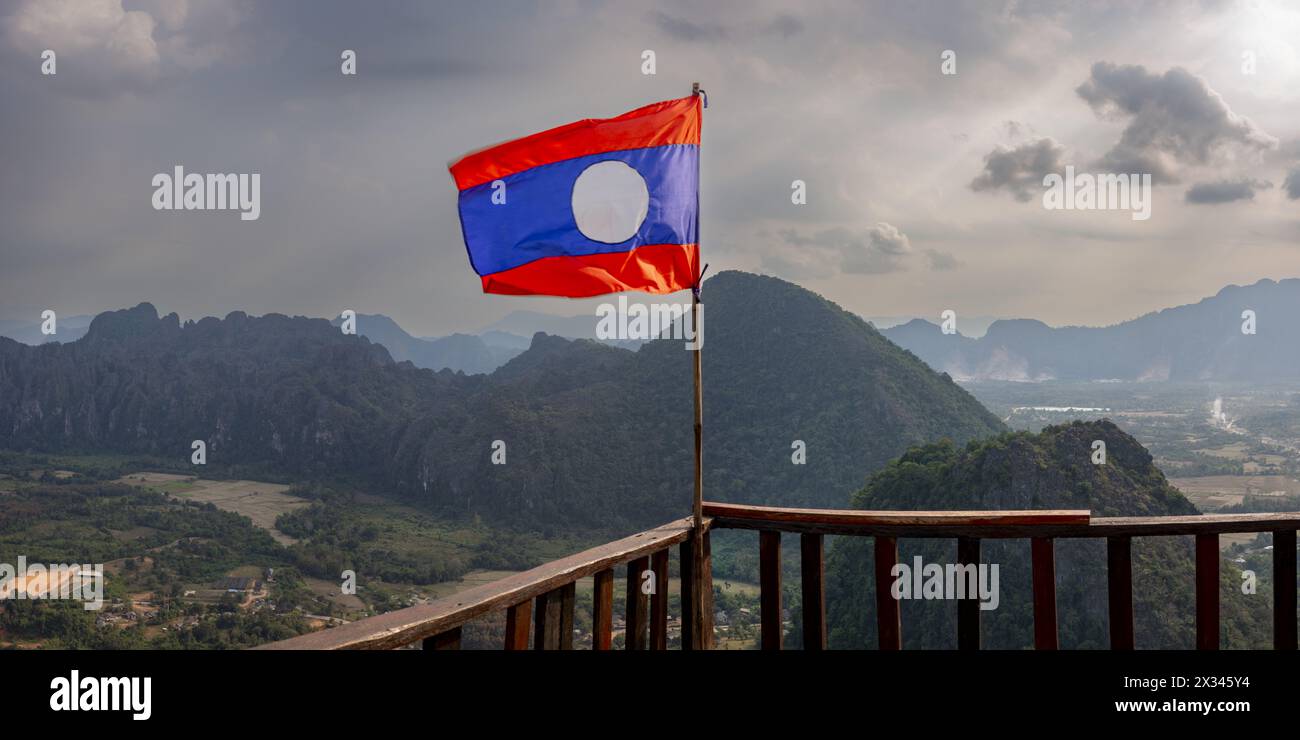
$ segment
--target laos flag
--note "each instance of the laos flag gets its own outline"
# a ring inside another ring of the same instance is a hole
[[[486,293],[584,297],[629,290],[666,294],[695,286],[699,270],[698,207],[701,100],[694,96],[652,104],[613,118],[583,120],[472,153],[449,166],[459,192],[459,213],[468,255]]]

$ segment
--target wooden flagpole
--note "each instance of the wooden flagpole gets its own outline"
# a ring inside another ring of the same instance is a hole
[[[702,277],[701,250],[698,225],[699,221],[699,201],[698,197],[699,179],[699,164],[697,159],[697,268],[695,285],[692,291],[692,315],[693,335],[697,345],[694,351],[693,360],[694,395],[694,438],[695,466],[693,512],[693,523],[698,535],[702,528],[702,345],[699,341],[700,321],[700,292]],[[691,94],[700,96],[700,82],[694,82]]]
[[[702,457],[702,353],[700,284],[703,276],[698,231],[699,210],[698,205],[698,163],[697,159],[697,267],[696,284],[692,292],[692,324],[696,346],[693,357],[694,401],[694,456],[695,460],[693,510],[691,601],[693,606],[691,617],[691,649],[705,650],[712,648],[712,606],[711,559],[708,555],[708,546],[702,524],[702,496],[703,480]],[[696,96],[701,94],[700,83],[695,82],[691,93]]]
[[[702,346],[699,346],[700,326],[699,314],[701,304],[697,287],[693,292],[692,315],[693,335],[697,344],[693,357],[694,399],[694,441],[695,463],[693,510],[693,524],[699,530],[702,525]]]

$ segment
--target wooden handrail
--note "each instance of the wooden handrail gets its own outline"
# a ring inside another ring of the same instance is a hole
[[[687,540],[692,530],[692,518],[683,519],[523,571],[431,603],[397,610],[343,625],[260,646],[254,649],[288,650],[388,649],[400,647],[452,631],[474,618],[495,610],[504,610],[562,589],[577,580],[666,549]]]
[[[780,649],[783,638],[780,611],[779,541],[781,532],[801,533],[802,576],[817,581],[804,591],[814,594],[812,609],[805,614],[805,643],[815,649],[824,647],[824,605],[815,596],[821,592],[821,542],[807,540],[828,534],[874,537],[877,627],[880,650],[896,650],[902,647],[899,603],[889,593],[899,538],[958,538],[958,563],[978,565],[980,539],[1030,538],[1035,648],[1058,648],[1055,582],[1055,538],[1107,538],[1108,590],[1112,648],[1130,650],[1134,648],[1131,555],[1132,536],[1195,536],[1197,649],[1217,650],[1219,638],[1219,534],[1234,532],[1272,532],[1275,538],[1274,643],[1277,649],[1296,650],[1296,601],[1295,564],[1296,532],[1300,527],[1300,513],[1092,518],[1089,511],[1067,510],[900,511],[832,510],[755,506],[706,502],[703,507],[714,528],[758,529],[760,537],[762,648]],[[967,599],[958,604],[958,648],[979,649],[979,613],[977,602]]]
[[[1125,536],[1160,536],[1212,534],[1300,529],[1300,512],[1290,513],[1130,517],[1091,517],[1088,510],[875,511],[791,508],[741,505],[705,502],[704,514],[713,518],[713,529],[731,528],[839,535],[888,536],[903,538],[937,538],[970,537],[983,539],[1048,537],[1057,538],[1087,538]]]
[[[704,502],[705,515],[720,519],[797,524],[869,526],[874,525],[905,527],[916,526],[919,532],[933,526],[971,526],[992,527],[1008,525],[1085,524],[1090,520],[1090,510],[1000,510],[964,511],[849,510],[794,508]]]
[[[625,643],[629,649],[666,649],[668,548],[681,545],[683,647],[713,644],[709,529],[732,528],[760,531],[762,647],[779,650],[782,641],[780,533],[800,533],[804,642],[812,650],[825,648],[823,534],[875,537],[878,630],[881,649],[901,649],[902,635],[898,603],[886,593],[900,538],[958,538],[958,562],[978,566],[981,539],[1031,538],[1036,647],[1057,648],[1054,543],[1056,538],[1105,538],[1107,542],[1108,589],[1112,649],[1133,649],[1132,536],[1196,536],[1197,647],[1212,650],[1218,645],[1218,534],[1237,532],[1272,532],[1275,538],[1274,641],[1278,649],[1296,649],[1295,550],[1300,513],[1127,517],[1092,517],[1087,510],[878,511],[789,508],[705,502],[702,573],[693,572],[692,518],[688,517],[423,605],[407,608],[263,646],[257,649],[391,649],[422,641],[425,649],[458,649],[462,624],[492,611],[506,611],[506,649],[527,649],[530,619],[535,649],[564,649],[572,646],[574,582],[593,575],[593,649],[610,649],[614,567],[626,564],[628,590]],[[958,642],[961,649],[979,648],[979,609],[974,601],[958,604]],[[648,600],[639,587],[644,570],[652,570],[660,589]],[[694,578],[703,579],[706,603],[696,605],[689,596]],[[694,641],[692,615],[698,609],[708,633]]]

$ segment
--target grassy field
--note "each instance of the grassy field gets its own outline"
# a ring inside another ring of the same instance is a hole
[[[355,595],[342,593],[340,583],[316,578],[303,578],[312,593],[327,600],[334,605],[340,614],[347,615],[355,615],[368,609],[365,602]]]
[[[1280,498],[1300,494],[1300,480],[1280,475],[1217,475],[1169,479],[1170,483],[1178,488],[1202,511],[1210,513],[1227,506],[1240,505],[1247,495],[1257,499]],[[1236,543],[1247,544],[1255,539],[1255,533],[1222,534],[1219,539],[1221,549],[1226,549]]]
[[[285,493],[290,487],[286,485],[246,480],[209,480],[171,473],[142,472],[126,475],[118,482],[158,491],[186,500],[213,504],[219,508],[248,517],[254,525],[265,530],[277,541],[286,546],[296,541],[275,528],[276,518],[280,515],[309,505],[308,501]]]
[[[1194,503],[1204,511],[1213,511],[1225,506],[1240,504],[1246,495],[1269,497],[1300,494],[1300,480],[1280,475],[1237,476],[1229,475],[1217,475],[1183,478],[1171,478],[1170,483],[1178,488]]]

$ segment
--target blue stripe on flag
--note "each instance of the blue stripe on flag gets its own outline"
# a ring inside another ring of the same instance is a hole
[[[694,244],[697,240],[698,145],[668,145],[657,147],[595,154],[536,167],[503,178],[506,185],[506,203],[492,204],[493,186],[487,182],[460,192],[459,201],[462,227],[472,265],[478,274],[487,275],[516,267],[544,257],[625,252],[639,246],[651,244]],[[623,161],[644,177],[649,195],[648,215],[636,234],[625,242],[611,244],[590,240],[579,231],[571,207],[573,183],[588,166],[606,160]]]

